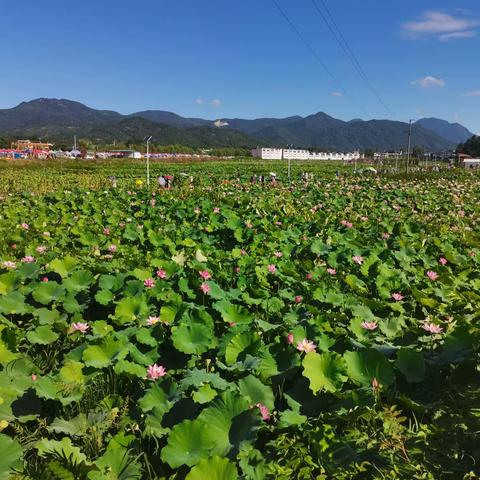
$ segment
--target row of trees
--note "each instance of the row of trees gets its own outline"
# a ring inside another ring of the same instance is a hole
[[[473,157],[480,157],[480,136],[473,136],[473,137],[463,144],[460,144],[457,148],[457,152],[469,155]]]

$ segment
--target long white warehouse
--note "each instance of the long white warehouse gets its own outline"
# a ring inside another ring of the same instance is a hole
[[[279,160],[283,159],[298,160],[337,160],[341,161],[358,160],[364,157],[357,151],[346,153],[341,153],[323,152],[313,153],[308,150],[294,149],[263,148],[258,148],[251,151],[253,157],[260,158],[266,160]]]

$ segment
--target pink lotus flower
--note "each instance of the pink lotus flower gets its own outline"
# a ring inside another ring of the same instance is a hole
[[[396,301],[400,301],[404,299],[404,297],[401,293],[397,292],[395,292],[391,294],[391,298]]]
[[[277,258],[281,258],[283,256],[282,252],[278,251],[277,250],[274,254],[275,257]]]
[[[150,365],[147,369],[147,375],[148,379],[152,380],[156,380],[166,375],[167,373],[166,369],[162,366],[161,365],[153,364],[154,365]]]
[[[48,277],[45,276],[41,278],[41,280],[42,282],[47,283],[49,281]]]
[[[446,258],[442,257],[439,258],[439,263],[443,266],[444,266],[448,264],[448,260]]]
[[[363,264],[364,260],[365,259],[361,256],[356,255],[352,257],[352,260],[356,263],[360,265]]]
[[[365,222],[369,220],[370,219],[366,216],[362,216],[361,219],[364,223]]]
[[[309,353],[311,352],[315,352],[316,348],[316,346],[313,342],[306,339],[302,339],[304,340],[298,342],[297,345],[297,349],[301,352]]]
[[[313,274],[311,273],[307,273],[306,276],[306,280],[312,280],[313,278]]]
[[[166,270],[160,269],[156,271],[156,276],[161,279],[165,279],[167,276]]]
[[[369,322],[365,321],[361,323],[361,327],[366,330],[372,331],[376,329],[378,326],[379,325],[375,322]]]
[[[15,244],[11,244],[11,248],[14,250],[18,249],[17,248],[17,244],[13,243]]]
[[[21,228],[25,230],[29,230],[29,224],[25,223],[21,223]]]
[[[111,244],[108,248],[108,251],[112,253],[115,253],[117,250],[117,246],[115,244]]]
[[[103,230],[103,234],[107,236],[110,235],[110,229],[108,228],[104,228]]]
[[[247,251],[242,249],[241,251],[241,255],[243,256],[247,255]]]
[[[153,288],[155,285],[155,281],[151,278],[147,278],[144,282],[144,286],[148,288]]]
[[[220,213],[220,208],[216,207],[213,209],[214,214],[215,213]]]
[[[47,247],[45,246],[37,246],[36,248],[36,252],[40,254],[44,254],[47,250]]]
[[[271,417],[271,416],[267,407],[264,405],[260,403],[258,403],[255,405],[259,410],[263,420],[265,421],[269,421]]]
[[[37,375],[33,373],[31,375],[31,380],[35,382],[37,379]]]
[[[28,255],[24,257],[20,260],[24,263],[33,263],[35,260],[33,256]]]
[[[432,281],[436,281],[439,277],[438,273],[437,273],[433,271],[427,271],[426,276]]]
[[[381,386],[377,379],[374,377],[371,382],[372,388],[375,392],[379,390],[380,390]]]
[[[275,225],[280,226],[282,225],[282,222],[281,221],[277,221],[276,220]]]
[[[197,206],[194,210],[195,215],[196,214],[200,214],[200,210]]]
[[[146,321],[146,322],[148,326],[152,326],[160,322],[160,318],[156,316],[150,316]]]
[[[236,273],[240,273],[241,270],[240,267],[236,266],[238,267],[235,267],[235,271]]]
[[[276,272],[276,266],[272,264],[271,264],[267,266],[269,273],[273,273],[272,274]]]
[[[235,322],[228,322],[229,327],[233,328],[234,327],[238,324]]]
[[[16,263],[11,261],[4,261],[3,264],[4,267],[8,269],[15,269],[16,267]]]
[[[89,329],[90,328],[88,324],[86,323],[80,322],[76,322],[78,323],[73,323],[71,327],[73,331],[79,331],[83,334],[85,334]]]
[[[298,295],[294,297],[295,304],[296,303],[298,304],[302,302],[303,298],[302,296]]]
[[[337,271],[335,269],[331,268],[327,268],[326,272],[327,270],[327,274],[328,273],[333,276],[337,274]]]
[[[204,271],[200,271],[199,274],[202,279],[207,280],[213,277],[211,275],[207,270],[202,270]]]
[[[200,286],[200,289],[204,294],[208,294],[209,293],[211,289],[209,285],[206,283],[202,283]]]
[[[287,343],[289,344],[293,344],[294,342],[294,337],[293,332],[292,334],[291,332],[287,334]]]
[[[443,328],[431,322],[425,322],[424,324],[423,322],[422,328],[426,331],[433,334],[439,334],[443,332]]]
[[[353,224],[350,222],[346,220],[343,220],[339,223],[341,223],[341,225],[347,228],[353,228]]]
[[[389,239],[391,235],[387,232],[383,232],[385,233],[382,233],[382,238],[385,239]]]

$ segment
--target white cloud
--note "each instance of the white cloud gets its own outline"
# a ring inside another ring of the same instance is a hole
[[[411,82],[412,85],[418,85],[423,88],[442,87],[444,87],[446,84],[445,80],[431,76],[427,76],[425,77]]]
[[[211,105],[215,108],[217,108],[221,107],[221,101],[219,99],[216,99],[212,100]]]
[[[455,39],[468,38],[476,35],[477,32],[472,29],[480,25],[478,20],[453,16],[449,14],[438,11],[429,11],[424,13],[421,20],[408,22],[402,25],[404,32],[414,37],[421,35],[436,35],[440,41],[446,41]]]
[[[477,35],[476,31],[467,30],[469,31],[462,31],[445,34],[440,35],[439,38],[442,41],[447,41],[457,39],[467,38],[471,38]]]
[[[202,105],[204,104],[204,100],[200,98],[197,98],[195,101],[196,104],[198,105]]]
[[[464,94],[463,97],[480,97],[480,90],[474,90],[476,91],[471,91]]]
[[[330,93],[332,94],[331,95],[335,97],[343,97],[343,93],[342,92],[334,91]]]

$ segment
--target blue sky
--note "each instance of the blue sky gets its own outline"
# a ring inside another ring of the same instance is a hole
[[[80,1],[50,0],[6,0],[10,6],[2,9],[1,47],[0,108],[10,108],[22,101],[40,97],[66,98],[83,102],[92,107],[111,109],[126,113],[147,109],[172,110],[182,115],[210,118],[306,115],[321,111],[340,118],[391,118],[404,121],[429,115],[460,122],[480,134],[480,5],[478,0],[436,1],[324,0],[336,22],[372,84],[393,115],[384,108],[349,62],[313,5],[313,1],[322,9],[321,0],[276,0],[339,83],[332,80],[270,0],[84,0]]]

